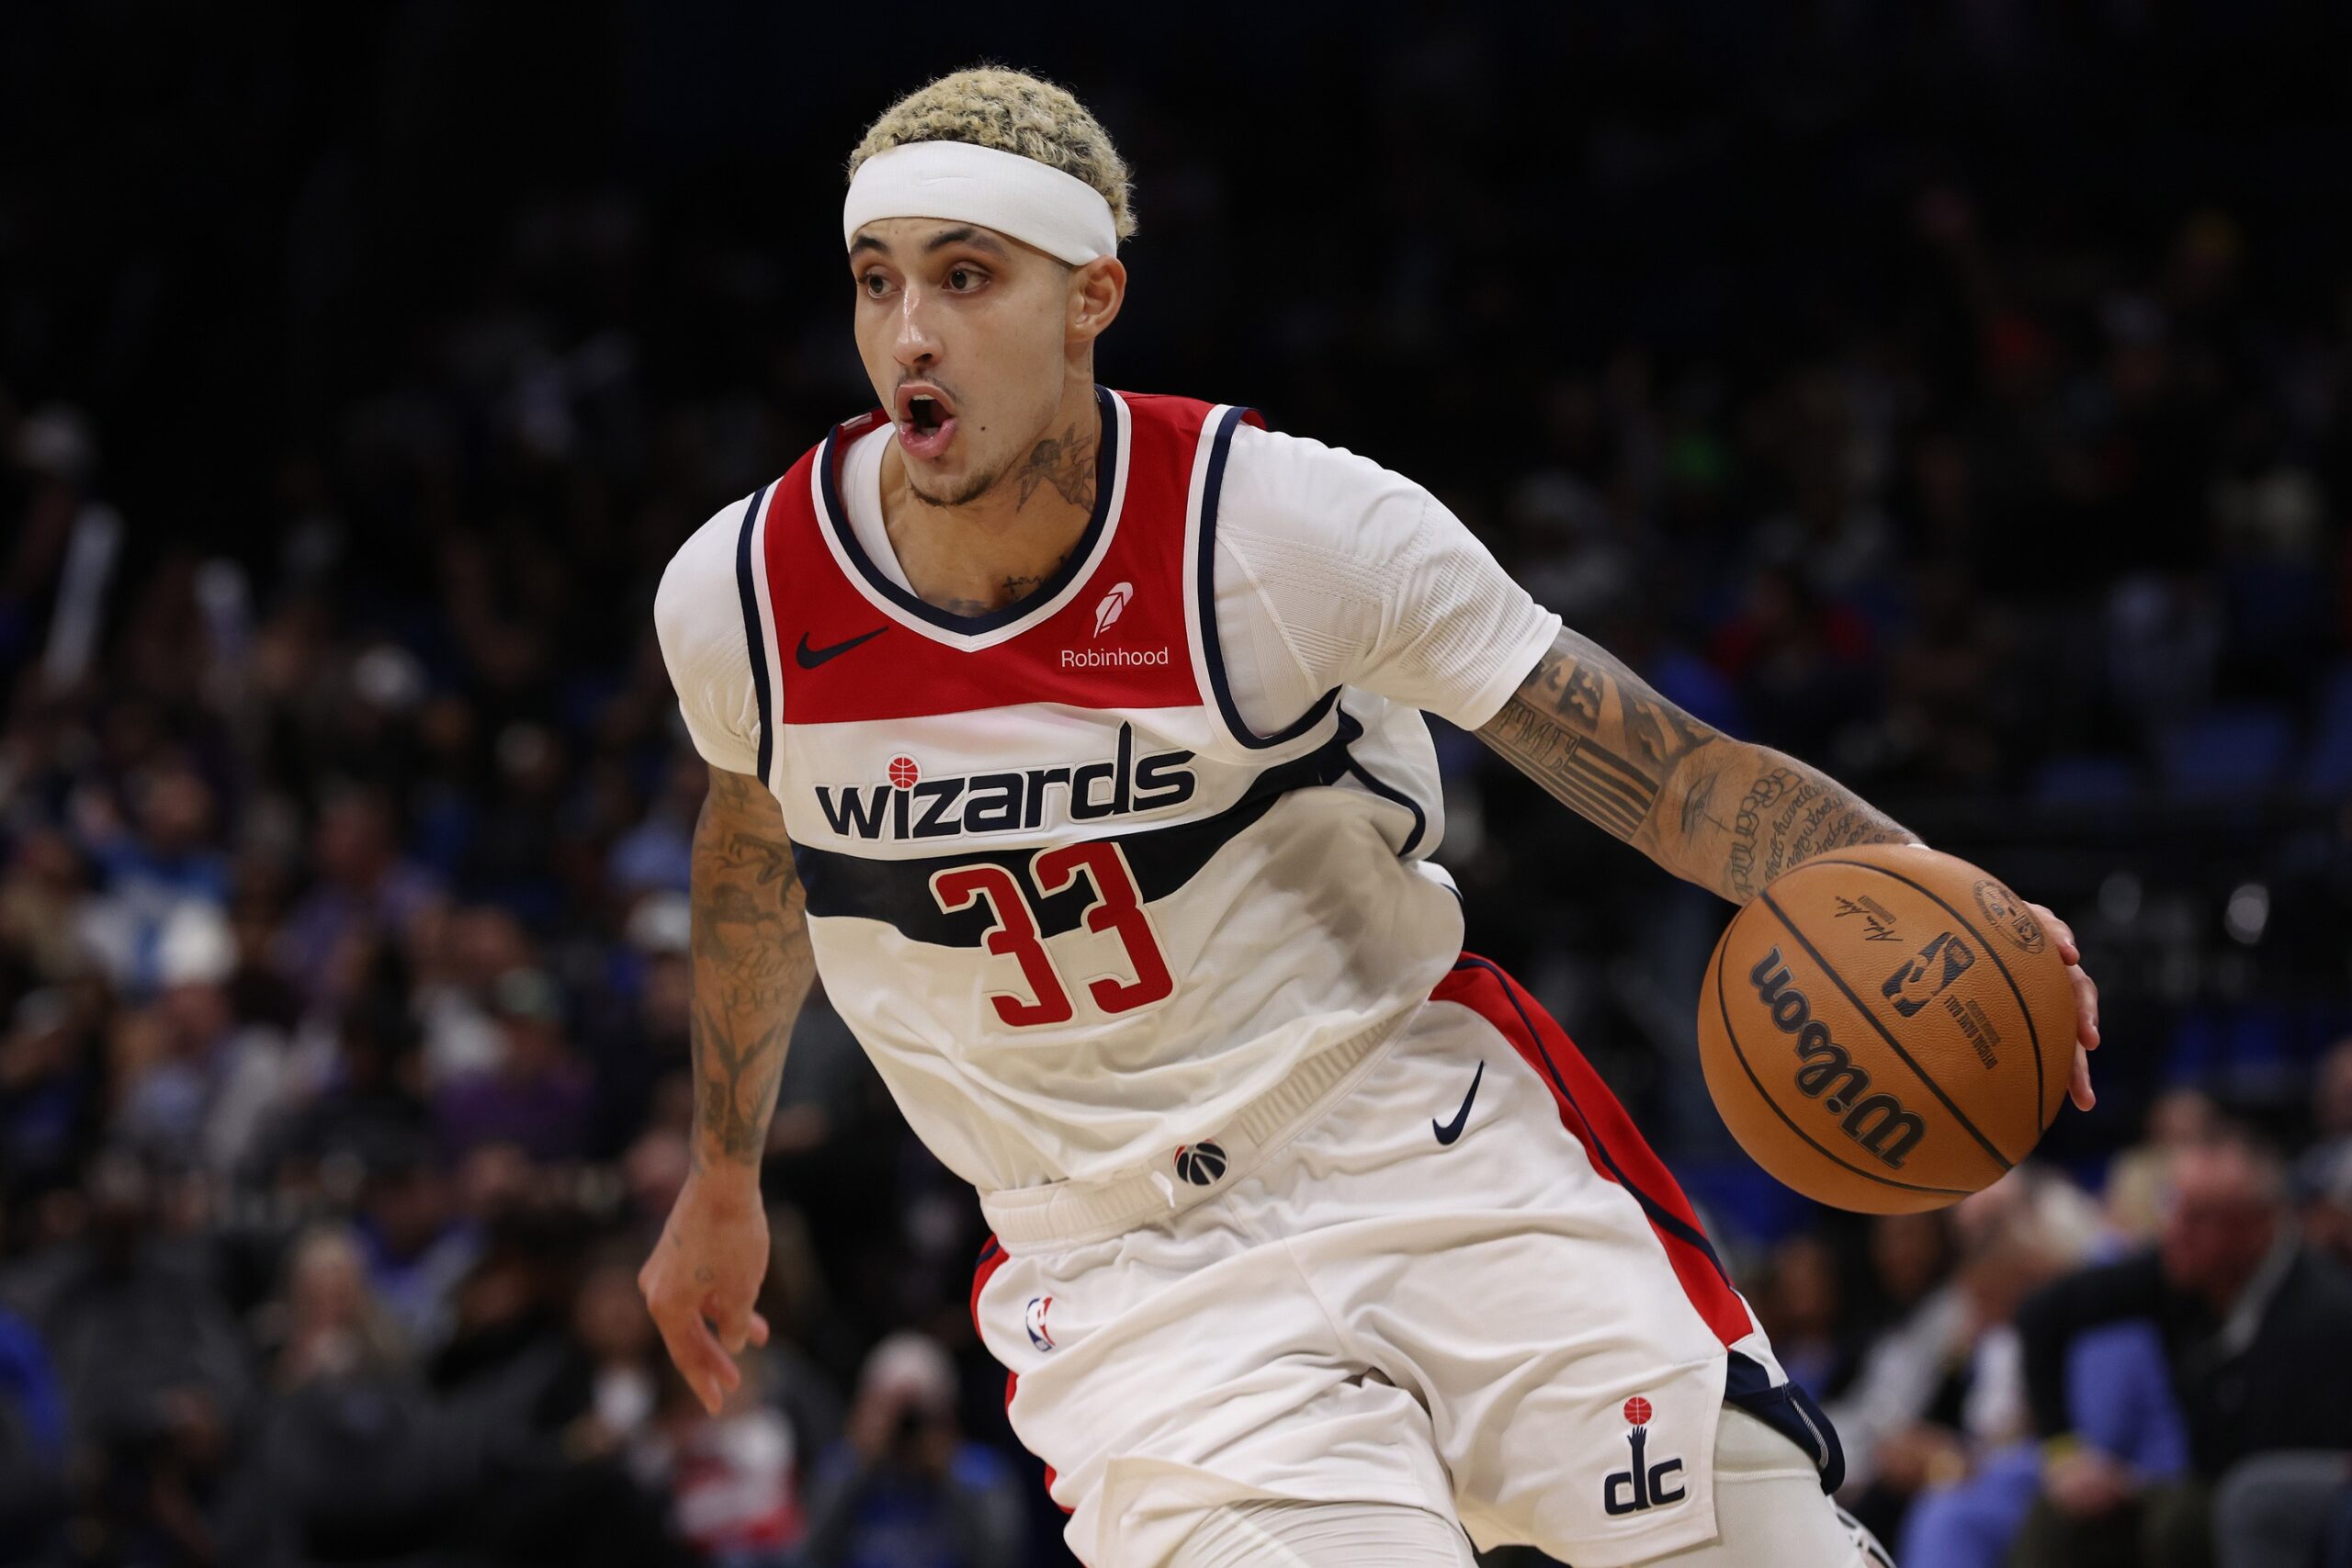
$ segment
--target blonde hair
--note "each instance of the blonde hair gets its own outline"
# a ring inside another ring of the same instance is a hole
[[[939,77],[897,101],[872,124],[849,159],[846,173],[852,178],[866,159],[897,146],[936,141],[963,141],[1026,157],[1080,179],[1102,196],[1112,209],[1117,237],[1124,242],[1136,232],[1128,169],[1100,122],[1071,93],[1051,82],[1009,68],[983,65]]]

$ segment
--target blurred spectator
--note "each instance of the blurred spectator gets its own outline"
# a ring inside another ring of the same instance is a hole
[[[297,1388],[326,1379],[382,1376],[405,1370],[410,1364],[409,1348],[371,1292],[360,1247],[346,1231],[322,1227],[301,1237],[290,1253],[284,1319],[270,1379],[278,1388]]]
[[[455,1293],[481,1255],[481,1226],[456,1208],[451,1181],[422,1143],[403,1150],[394,1149],[367,1173],[354,1230],[368,1268],[371,1289],[410,1343],[424,1350],[437,1349],[454,1330]]]
[[[1903,1504],[1934,1475],[1950,1472],[1939,1438],[1958,1425],[1973,1330],[1967,1298],[1951,1281],[1953,1240],[1948,1215],[1934,1213],[1879,1216],[1870,1225],[1870,1253],[1876,1281],[1894,1317],[1875,1336],[1847,1388],[1826,1406],[1846,1451],[1848,1506],[1883,1540],[1898,1539]]]
[[[1851,1489],[1857,1514],[1884,1524],[1904,1547],[1899,1558],[1933,1568],[1997,1568],[2032,1501],[2032,1472],[2016,1316],[2019,1298],[2083,1258],[2095,1236],[2091,1201],[2044,1166],[2027,1164],[1956,1207],[1950,1231],[1960,1257],[1949,1289],[1927,1297],[1905,1332],[1871,1352],[1870,1384],[1853,1408],[1868,1466]],[[1907,1264],[1913,1275],[1934,1252],[1908,1227],[1887,1232],[1871,1251]],[[2124,1422],[2086,1422],[2086,1430],[2124,1429]],[[2100,1398],[2095,1416],[2104,1421],[2113,1405]]]
[[[124,1017],[116,1038],[120,1103],[114,1128],[119,1138],[167,1169],[199,1167],[222,1174],[235,1173],[246,1162],[261,1130],[290,1090],[287,1043],[275,1029],[238,1019],[229,986],[236,965],[233,938],[224,915],[207,905],[183,905],[166,921],[157,957],[158,993],[152,1007]]]
[[[1756,571],[1747,585],[1742,611],[1718,629],[1711,654],[1735,682],[1743,712],[1750,716],[1752,738],[1804,756],[1832,758],[1840,731],[1870,711],[1871,691],[1865,662],[1871,637],[1866,624],[1851,609],[1824,599],[1798,572],[1784,565],[1768,565]]]
[[[1785,1371],[1818,1398],[1835,1398],[1844,1388],[1852,1371],[1854,1337],[1836,1256],[1823,1239],[1808,1235],[1788,1238],[1773,1250],[1769,1266],[1768,1283],[1759,1299],[1759,1314]]]
[[[40,1336],[50,1347],[70,1417],[83,1512],[76,1529],[97,1531],[108,1554],[209,1561],[235,1445],[258,1390],[249,1346],[201,1259],[160,1231],[160,1197],[148,1173],[128,1156],[103,1159],[92,1175],[87,1239],[45,1261],[48,1266],[20,1286]]]
[[[6,1035],[0,1037],[0,1179],[14,1191],[27,1194],[46,1190],[70,1179],[80,1154],[103,1114],[103,1065],[96,1042],[100,1024],[90,1013],[97,995],[94,987],[54,986],[25,992],[16,1003]]]
[[[2209,1095],[2192,1087],[2169,1089],[2150,1107],[2143,1142],[2117,1155],[2109,1169],[2105,1205],[2109,1224],[2127,1241],[2153,1245],[2163,1228],[2164,1206],[2170,1192],[2172,1166],[2181,1153],[2208,1142],[2220,1128],[2220,1111]]]
[[[684,1378],[664,1366],[654,1436],[640,1444],[635,1457],[639,1474],[661,1481],[672,1495],[674,1527],[705,1560],[722,1568],[783,1568],[800,1560],[795,1551],[808,1529],[802,1489],[807,1483],[808,1456],[788,1416],[766,1397],[768,1363],[763,1351],[745,1357],[745,1379],[715,1417],[706,1413]]]
[[[28,1323],[0,1308],[0,1561],[40,1562],[58,1550],[57,1529],[66,1506],[67,1417],[63,1398],[42,1340]]]
[[[84,973],[86,945],[78,917],[85,899],[84,863],[67,834],[38,825],[17,839],[0,883],[0,941],[13,964],[21,964],[28,977],[40,983],[62,983]]]
[[[824,1455],[809,1485],[808,1560],[820,1568],[1014,1568],[1026,1549],[1014,1471],[998,1453],[963,1439],[956,1417],[956,1386],[952,1362],[934,1342],[918,1334],[903,1333],[883,1339],[866,1360],[844,1437]]]
[[[455,1077],[436,1093],[435,1113],[446,1147],[459,1156],[488,1145],[510,1145],[538,1162],[575,1159],[587,1154],[592,1132],[593,1086],[586,1069],[574,1058],[564,1040],[560,996],[551,977],[537,970],[514,970],[501,977],[494,987],[492,1009],[500,1031],[500,1059],[495,1066]]]
[[[2352,1275],[2303,1246],[2290,1222],[2284,1171],[2276,1156],[2243,1134],[2231,1133],[2178,1156],[2162,1237],[2155,1250],[2064,1279],[2032,1298],[2020,1316],[2035,1425],[2045,1439],[2064,1443],[2075,1427],[2063,1367],[2075,1337],[2097,1324],[2140,1317],[2157,1325],[2189,1433],[2194,1482],[2152,1486],[2114,1459],[2086,1446],[2053,1449],[2044,1472],[2044,1493],[2019,1544],[2019,1568],[2132,1560],[2164,1565],[2211,1562],[2213,1540],[2244,1540],[2256,1525],[2244,1512],[2257,1500],[2269,1513],[2260,1539],[2296,1529],[2304,1556],[2316,1547],[2352,1430]],[[2328,1450],[2339,1462],[2325,1486],[2281,1474],[2280,1453]]]
[[[283,961],[288,971],[305,981],[314,1000],[326,994],[339,950],[351,942],[401,931],[437,892],[430,874],[401,858],[388,805],[375,793],[347,788],[322,808],[312,847],[317,885],[289,916],[283,938]]]
[[[141,775],[131,791],[134,828],[127,829],[105,816],[85,827],[84,835],[102,874],[103,893],[85,908],[82,936],[117,984],[133,997],[143,997],[167,981],[163,949],[175,917],[224,913],[231,893],[229,860],[212,845],[216,815],[211,789],[191,767],[175,761]]]

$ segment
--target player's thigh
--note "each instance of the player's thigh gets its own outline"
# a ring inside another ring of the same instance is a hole
[[[1430,1004],[1355,1093],[1300,1141],[1293,1191],[1280,1193],[1304,1272],[1353,1343],[1390,1378],[1425,1400],[1462,1519],[1479,1544],[1530,1543],[1569,1561],[1618,1564],[1705,1539],[1714,1435],[1722,1409],[1726,1337],[1746,1339],[1753,1320],[1697,1243],[1679,1266],[1652,1213],[1678,1224],[1679,1193],[1636,1190],[1648,1153],[1564,1035],[1513,987],[1482,977],[1479,990]]]
[[[1643,1568],[1893,1568],[1891,1557],[1873,1536],[1820,1491],[1818,1476],[1807,1457],[1782,1436],[1736,1409],[1726,1410],[1717,1439],[1714,1489],[1718,1538],[1713,1542],[1645,1562]]]
[[[1080,1559],[1100,1563],[1161,1563],[1206,1509],[1259,1499],[1409,1503],[1451,1517],[1450,1491],[1422,1406],[1392,1382],[1374,1376],[1338,1337],[1283,1247],[1260,1241],[1238,1209],[1215,1201],[1102,1244],[988,1258],[974,1292],[974,1316],[986,1347],[1008,1371],[1008,1418],[1024,1447],[1046,1462],[1053,1499],[1073,1514],[1067,1536]]]
[[[1170,1561],[1170,1568],[1475,1568],[1467,1541],[1457,1525],[1425,1509],[1397,1504],[1255,1502],[1212,1508]]]

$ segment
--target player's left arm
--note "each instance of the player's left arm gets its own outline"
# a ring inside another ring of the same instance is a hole
[[[1816,855],[1861,844],[1919,842],[1917,837],[1828,775],[1783,752],[1724,735],[1668,702],[1593,640],[1564,626],[1514,694],[1477,733],[1484,742],[1564,804],[1676,874],[1742,905],[1780,874]],[[2096,986],[2085,973],[2070,927],[2038,903],[2032,909],[2055,932],[2077,994],[2079,1046],[2096,1049],[2098,1038]],[[2086,1059],[2078,1048],[2072,1095],[2083,1110],[2092,1103]]]

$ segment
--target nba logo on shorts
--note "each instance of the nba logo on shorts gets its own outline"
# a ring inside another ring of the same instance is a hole
[[[1046,1324],[1046,1315],[1053,1299],[1050,1295],[1032,1298],[1028,1303],[1024,1313],[1027,1334],[1032,1342],[1038,1349],[1047,1351],[1054,1349],[1056,1346]]]
[[[1654,1412],[1650,1402],[1639,1395],[1627,1399],[1622,1412],[1630,1428],[1626,1435],[1631,1450],[1631,1468],[1610,1474],[1604,1480],[1604,1509],[1612,1517],[1679,1502],[1687,1495],[1687,1487],[1674,1480],[1685,1468],[1680,1458],[1669,1458],[1652,1463],[1646,1458],[1647,1425]]]

